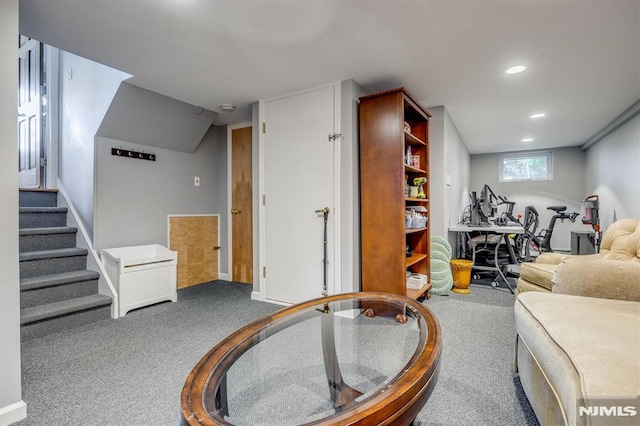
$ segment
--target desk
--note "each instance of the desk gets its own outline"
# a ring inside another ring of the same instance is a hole
[[[518,264],[518,259],[515,253],[509,237],[510,234],[524,234],[524,228],[518,225],[514,226],[498,226],[494,225],[488,226],[468,226],[464,224],[458,224],[448,228],[449,231],[457,233],[461,241],[462,253],[460,253],[461,257],[465,257],[467,246],[466,241],[471,239],[470,232],[479,232],[486,235],[492,234],[502,236],[501,240],[495,245],[494,254],[494,266],[475,266],[476,244],[472,248],[472,259],[474,263],[474,269],[489,271],[494,271],[498,273],[513,294],[513,289],[504,274],[503,270],[498,261],[498,253],[500,246],[503,240],[509,254],[509,265]]]

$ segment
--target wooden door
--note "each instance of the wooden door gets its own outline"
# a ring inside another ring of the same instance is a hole
[[[231,203],[232,251],[232,281],[253,284],[253,246],[252,181],[252,127],[246,127],[231,130],[231,175],[232,199]]]
[[[43,186],[44,166],[40,164],[40,158],[43,157],[41,137],[42,133],[41,124],[41,75],[42,53],[41,43],[35,40],[20,35],[19,40],[19,72],[18,119],[19,186],[23,188]]]
[[[219,262],[218,257],[218,215],[213,216],[173,216],[169,217],[170,235],[170,249],[177,252],[177,288],[189,287],[218,279]]]
[[[264,106],[264,183],[265,192],[264,213],[264,264],[265,268],[264,293],[266,299],[294,303],[321,296],[323,289],[323,217],[315,212],[328,206],[331,212],[328,221],[328,262],[327,286],[331,292],[336,262],[335,251],[337,240],[335,233],[335,195],[336,187],[334,150],[337,142],[328,138],[336,132],[335,119],[336,108],[335,103],[336,90],[333,85],[267,102]]]

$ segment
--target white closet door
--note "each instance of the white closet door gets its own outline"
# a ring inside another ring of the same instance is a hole
[[[294,303],[321,296],[323,287],[323,219],[314,212],[327,206],[331,210],[328,220],[328,287],[332,289],[335,240],[334,232],[335,220],[334,151],[336,142],[328,140],[328,136],[335,133],[335,86],[329,86],[307,92],[265,102],[264,117],[266,128],[264,141],[265,161],[264,185],[266,197],[264,209],[265,238],[264,253],[266,276],[264,280],[266,299]]]

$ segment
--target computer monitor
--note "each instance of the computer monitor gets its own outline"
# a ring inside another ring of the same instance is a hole
[[[482,215],[487,219],[494,216],[497,210],[497,206],[492,202],[491,197],[494,196],[492,191],[489,186],[485,183],[481,192],[480,199],[480,207]]]

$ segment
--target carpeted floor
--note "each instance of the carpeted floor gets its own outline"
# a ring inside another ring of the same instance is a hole
[[[513,374],[515,351],[515,329],[513,315],[514,297],[503,284],[497,288],[490,287],[491,280],[482,280],[470,286],[471,294],[463,295],[450,292],[448,296],[435,296],[423,303],[432,310],[439,319],[443,335],[441,369],[438,382],[428,402],[417,418],[416,425],[538,425],[537,420],[517,378]]]
[[[28,417],[18,425],[176,425],[178,421],[180,391],[189,372],[201,357],[220,340],[243,325],[281,307],[250,300],[251,286],[217,281],[179,291],[177,303],[164,303],[130,312],[124,318],[102,322],[24,342],[22,347],[23,398],[27,405]],[[429,401],[416,420],[416,425],[537,425],[535,417],[512,370],[514,352],[513,297],[505,288],[471,284],[471,295],[434,296],[425,303],[439,318],[443,333],[443,350],[439,380]]]

